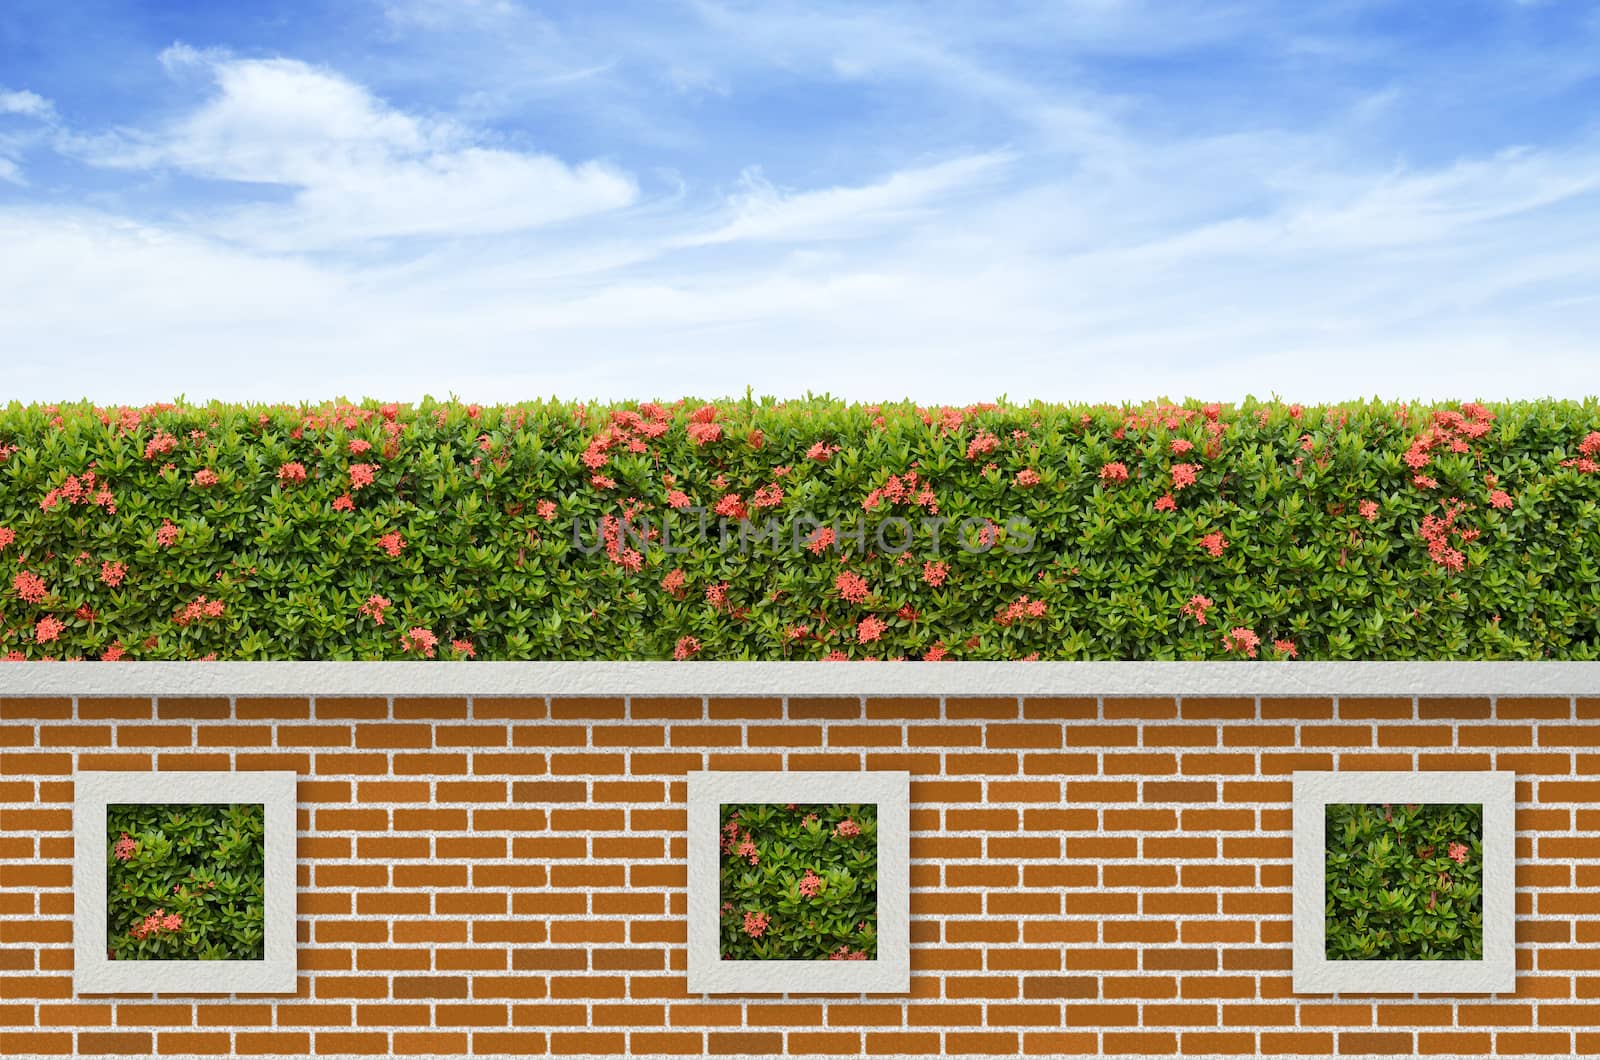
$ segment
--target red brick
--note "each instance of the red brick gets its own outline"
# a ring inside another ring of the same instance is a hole
[[[862,700],[858,697],[791,697],[787,699],[788,717],[792,720],[853,720],[862,718]]]
[[[1145,781],[1142,786],[1142,798],[1144,802],[1216,802],[1219,795],[1216,782],[1190,781]]]
[[[1217,747],[1219,734],[1217,726],[1160,725],[1145,726],[1142,735],[1142,744],[1146,747]],[[1073,726],[1068,729],[1068,742],[1075,746],[1085,746],[1077,738],[1081,727]],[[1112,727],[1103,727],[1102,732],[1108,734]],[[1127,727],[1125,731],[1130,733],[1134,731],[1132,727]],[[1131,738],[1127,743],[1132,744]]]
[[[1188,1031],[1181,1035],[1182,1050],[1186,1053],[1225,1055],[1256,1055],[1256,1039],[1254,1033],[1244,1032],[1198,1032]]]
[[[197,1032],[165,1031],[157,1034],[157,1052],[163,1055],[185,1054],[196,1055],[232,1055],[231,1036],[225,1032]]]
[[[1574,716],[1572,700],[1564,697],[1512,697],[1500,696],[1495,701],[1495,716],[1503,720],[1568,720]]]
[[[1093,720],[1098,714],[1098,704],[1093,697],[1028,697],[1023,700],[1023,717],[1032,720]]]
[[[1564,1032],[1524,1032],[1500,1031],[1497,1035],[1497,1052],[1501,1055],[1522,1055],[1531,1054],[1553,1056],[1572,1055],[1571,1034]]]
[[[1268,720],[1326,720],[1334,717],[1334,701],[1330,698],[1312,697],[1279,697],[1263,696],[1261,700],[1261,718]]]
[[[351,1055],[388,1055],[388,1035],[381,1032],[342,1032],[319,1030],[315,1036],[315,1047],[318,1054]],[[167,1036],[162,1035],[163,1042]]]
[[[77,1052],[81,1055],[150,1055],[153,1051],[153,1035],[148,1032],[100,1032],[80,1031],[77,1035]]]
[[[317,696],[314,704],[316,718],[323,720],[372,720],[390,717],[389,704],[387,697],[329,697]]]
[[[1327,725],[1325,726],[1301,726],[1299,732],[1299,741],[1301,747],[1371,747],[1373,743],[1373,727],[1365,725]]]
[[[1177,1036],[1169,1032],[1115,1032],[1107,1031],[1102,1034],[1103,1047],[1107,1053],[1171,1054],[1177,1052]]]
[[[471,704],[471,716],[478,720],[502,720],[511,721],[540,720],[548,717],[548,709],[545,699],[538,697],[495,697],[474,697]]]
[[[1409,1054],[1413,1052],[1413,1035],[1409,1033],[1391,1032],[1347,1032],[1338,1033],[1338,1054],[1385,1054],[1392,1055]]]
[[[707,702],[707,717],[712,720],[774,720],[783,718],[783,700],[775,698],[732,697],[712,697]]]
[[[1415,703],[1410,697],[1340,697],[1338,701],[1338,714],[1341,720],[1403,720],[1415,717]]]
[[[1175,720],[1178,716],[1178,704],[1172,697],[1104,697],[1103,702],[1103,717],[1108,720],[1135,719],[1162,720]]]
[[[977,719],[1006,721],[1018,719],[1020,715],[1020,701],[1014,697],[984,697],[952,696],[945,699],[945,717],[950,720],[964,720]]]
[[[67,697],[0,696],[0,721],[31,720],[66,720],[72,717],[72,700]]]

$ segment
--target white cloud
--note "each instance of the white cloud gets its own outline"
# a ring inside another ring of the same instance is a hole
[[[933,202],[982,184],[1018,158],[1013,152],[995,152],[949,160],[931,166],[898,172],[877,184],[785,194],[764,178],[759,167],[749,167],[740,174],[741,191],[729,197],[729,219],[712,231],[675,240],[676,245],[690,246],[745,241],[788,241],[861,238],[880,225],[927,215]]]
[[[16,114],[52,122],[56,117],[53,105],[50,101],[28,90],[8,91],[0,90],[0,114]]]
[[[13,161],[0,155],[0,181],[5,181],[21,185],[25,183],[19,166]]]
[[[213,180],[281,186],[293,190],[291,205],[251,205],[210,220],[211,231],[228,238],[277,251],[328,247],[367,239],[424,235],[476,235],[525,229],[628,206],[638,195],[633,179],[608,164],[592,161],[573,166],[545,154],[523,153],[475,143],[471,134],[453,123],[398,111],[340,75],[289,59],[238,59],[177,44],[161,54],[170,71],[200,70],[215,81],[215,95],[185,116],[159,130],[71,140],[68,148],[97,165],[144,170],[166,167]]]

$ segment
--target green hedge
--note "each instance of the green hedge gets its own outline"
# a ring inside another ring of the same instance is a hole
[[[719,915],[721,955],[724,960],[874,960],[877,955],[877,846],[878,832],[877,807],[871,804],[783,805],[746,804],[721,806]]]
[[[1325,809],[1325,950],[1328,960],[1481,960],[1483,955],[1482,866],[1482,804],[1375,805],[1330,803]]]
[[[1421,407],[1379,402],[1308,408],[1250,399],[1242,406],[971,406],[963,409],[746,399],[604,406],[550,401],[488,408],[426,399],[420,406],[153,406],[140,409],[12,404],[0,413],[0,655],[30,659],[824,659],[1600,659],[1600,409],[1594,400]],[[837,527],[836,540],[811,533],[815,523]]]
[[[264,951],[264,807],[259,804],[122,804],[107,807],[106,897],[108,958],[118,960],[262,960]]]

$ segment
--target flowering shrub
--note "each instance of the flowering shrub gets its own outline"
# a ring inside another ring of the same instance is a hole
[[[1593,401],[1416,407],[1378,402],[1316,407],[1250,400],[1241,406],[871,405],[748,399],[717,402],[378,405],[142,407],[13,404],[0,410],[0,657],[12,659],[1258,659],[1600,659],[1600,574],[1590,543],[1600,534],[1600,407]]]
[[[877,898],[877,821],[875,805],[755,805],[722,806],[720,893],[720,943],[723,960],[872,960],[876,958]]]
[[[1483,958],[1482,807],[1477,804],[1382,805],[1330,804],[1326,808],[1326,957],[1331,960],[1477,960]]]
[[[264,806],[257,804],[216,805],[123,804],[107,806],[107,955],[114,960],[262,960],[264,955]]]

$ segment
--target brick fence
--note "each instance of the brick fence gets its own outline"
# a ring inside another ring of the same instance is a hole
[[[0,695],[0,1036],[5,1054],[633,1055],[1054,1055],[1600,1054],[1600,698],[1581,695],[1085,695],[554,695]],[[74,998],[72,979],[72,776],[74,770],[292,769],[299,772],[298,996]],[[1289,774],[1295,770],[1489,770],[1517,772],[1517,993],[1504,996],[1293,997],[1290,984],[1291,824]],[[685,993],[685,773],[696,768],[911,771],[911,995],[696,997]]]

